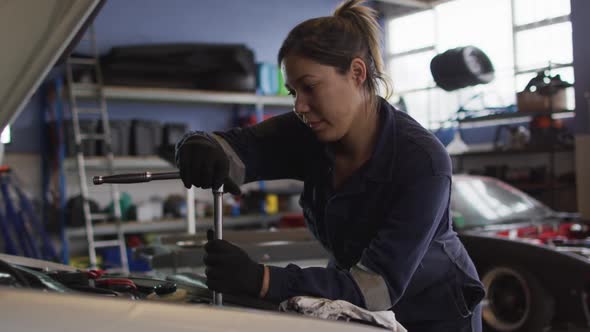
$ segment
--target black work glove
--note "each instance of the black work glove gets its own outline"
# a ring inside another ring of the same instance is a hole
[[[212,188],[217,189],[224,183],[224,191],[237,195],[241,193],[240,189],[229,177],[229,160],[222,147],[216,142],[214,138],[209,137],[205,134],[198,134],[187,138],[177,149],[176,154],[177,165],[180,171],[180,176],[184,185],[188,190],[193,185],[205,189]]]
[[[213,239],[212,231],[208,231],[209,242],[204,247],[206,253],[203,260],[206,266],[207,285],[210,290],[217,291],[222,293],[239,294],[243,294],[254,297],[258,297],[262,286],[264,271],[264,266],[251,260],[245,252],[240,248],[224,240]]]

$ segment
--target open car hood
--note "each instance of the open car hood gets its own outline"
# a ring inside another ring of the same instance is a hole
[[[49,71],[70,44],[87,20],[103,1],[99,0],[2,0],[0,4],[0,39],[2,51],[0,53],[0,130],[13,121],[29,100]]]
[[[177,305],[160,302],[123,301],[115,298],[97,297],[83,297],[77,295],[50,293],[21,289],[0,288],[0,318],[3,330],[10,331],[41,331],[50,332],[73,331],[98,332],[109,331],[144,332],[184,332],[188,331],[201,332],[241,331],[250,332],[282,331],[287,332],[310,331],[339,332],[374,332],[385,331],[384,329],[358,324],[323,320],[255,310],[238,310],[229,308],[198,305]]]
[[[224,294],[224,307],[210,305],[211,292],[189,274],[179,274],[168,280],[177,284],[172,291],[165,294],[156,292],[156,286],[167,282],[156,277],[144,276],[102,275],[95,279],[92,287],[84,287],[84,272],[69,266],[28,258],[0,254],[4,281],[0,286],[0,319],[3,331],[70,331],[101,332],[107,330],[132,332],[137,331],[146,332],[157,331],[178,332],[233,331],[256,332],[274,331],[293,332],[303,331],[344,332],[377,332],[385,330],[377,326],[331,321],[278,312],[277,304],[262,306],[260,299]],[[12,276],[17,282],[26,279],[31,285],[8,286],[6,282],[8,276]],[[115,286],[126,280],[134,283],[137,288],[126,291]],[[98,288],[105,290],[111,289],[109,284],[117,288],[116,293],[89,291]],[[109,278],[113,283],[105,283]]]

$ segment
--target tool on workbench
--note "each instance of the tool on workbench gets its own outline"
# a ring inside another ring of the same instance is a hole
[[[93,184],[98,185],[108,183],[138,183],[149,182],[153,180],[158,180],[179,179],[180,175],[179,172],[168,172],[158,173],[144,172],[142,173],[131,173],[106,176],[95,176],[93,179]],[[222,204],[223,200],[223,192],[224,186],[222,185],[217,189],[212,190],[214,198],[214,231],[215,239],[222,239],[222,228],[223,208]],[[213,292],[213,304],[218,305],[222,305],[222,294],[219,292]]]

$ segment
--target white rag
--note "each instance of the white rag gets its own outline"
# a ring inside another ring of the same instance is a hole
[[[382,327],[394,332],[408,332],[396,319],[393,311],[382,311],[372,312],[342,300],[333,300],[303,296],[297,296],[282,302],[279,306],[279,310],[285,312],[295,312],[307,316],[330,320],[357,321],[368,323]]]

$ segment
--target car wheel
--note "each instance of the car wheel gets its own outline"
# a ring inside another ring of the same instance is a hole
[[[483,274],[482,282],[486,290],[486,294],[483,304],[483,321],[487,328],[493,331],[509,332],[518,331],[542,331],[549,326],[554,312],[553,301],[536,278],[526,271],[511,267],[493,267]]]

